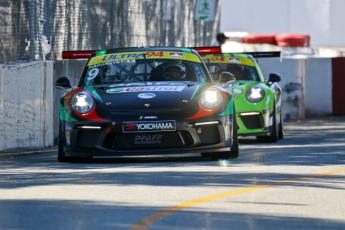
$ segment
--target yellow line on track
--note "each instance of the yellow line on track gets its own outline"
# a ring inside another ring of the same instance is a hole
[[[319,174],[314,174],[309,176],[301,177],[285,180],[279,181],[274,183],[249,187],[223,193],[213,195],[204,197],[197,199],[185,202],[172,207],[167,208],[147,216],[135,223],[131,226],[130,230],[143,230],[147,229],[151,226],[158,220],[162,218],[175,212],[195,206],[203,203],[222,198],[230,196],[236,195],[261,189],[293,182],[301,181],[313,178],[320,177],[337,174],[345,173],[345,169],[339,170],[327,172]]]

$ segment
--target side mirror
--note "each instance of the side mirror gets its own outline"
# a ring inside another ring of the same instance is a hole
[[[221,73],[219,77],[219,83],[223,84],[227,83],[228,84],[234,83],[236,79],[234,75],[232,73],[224,71],[224,72]]]
[[[281,77],[277,74],[273,73],[270,73],[269,77],[268,82],[272,82],[272,83],[276,82],[280,82],[281,81]]]
[[[56,88],[60,88],[66,91],[66,92],[70,91],[70,90],[72,87],[70,83],[70,82],[69,78],[65,77],[60,77],[62,78],[57,79],[54,84],[54,85]]]

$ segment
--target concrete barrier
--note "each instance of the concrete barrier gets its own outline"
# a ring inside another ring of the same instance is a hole
[[[53,126],[53,92],[51,88],[53,84],[54,66],[54,62],[48,61],[42,62],[35,62],[12,65],[1,65],[0,70],[0,150],[19,149],[25,149],[47,147],[54,145]]]
[[[279,58],[263,58],[257,60],[257,61],[266,80],[270,73],[276,73],[280,75],[282,80],[278,83],[283,91],[283,116],[284,120],[293,119],[305,119],[304,100],[304,71],[306,63],[304,59],[284,59],[280,60]]]
[[[332,101],[332,58],[307,58],[306,61],[306,66],[304,75],[305,77],[304,81],[305,103],[305,111],[306,117],[325,116],[333,114]]]

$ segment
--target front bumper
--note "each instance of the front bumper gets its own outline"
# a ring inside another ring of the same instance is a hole
[[[200,121],[176,121],[176,130],[170,131],[130,132],[124,132],[123,127],[126,122],[99,123],[91,122],[84,123],[63,121],[61,131],[64,138],[63,142],[66,156],[127,156],[150,155],[180,153],[202,153],[230,151],[233,143],[233,128],[231,120],[227,117],[220,117],[216,120]]]
[[[237,116],[238,134],[239,136],[260,135],[268,135],[270,131],[272,124],[272,117],[270,113],[269,109],[265,109],[261,111],[253,111],[239,112],[235,115]]]

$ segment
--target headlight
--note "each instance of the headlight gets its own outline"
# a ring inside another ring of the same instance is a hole
[[[264,90],[260,87],[256,86],[257,87],[253,87],[249,89],[248,90],[246,94],[246,96],[247,100],[253,103],[259,102],[260,101],[264,98],[265,94]]]
[[[201,95],[200,99],[200,103],[205,109],[210,110],[217,108],[223,101],[223,98],[221,94],[218,89],[214,88],[212,88],[205,90]]]
[[[71,101],[71,107],[76,111],[80,113],[86,113],[90,112],[94,105],[94,103],[93,99],[88,93],[84,92],[79,92],[74,95]]]

